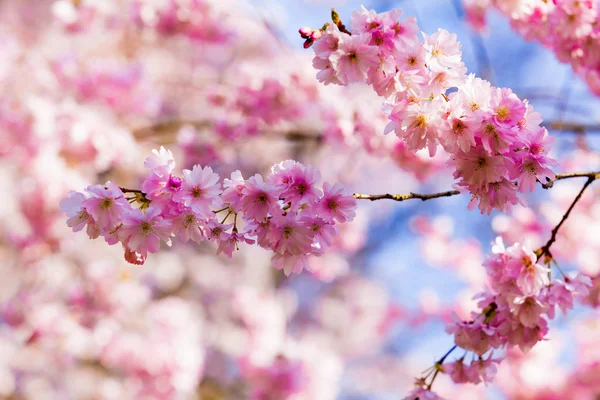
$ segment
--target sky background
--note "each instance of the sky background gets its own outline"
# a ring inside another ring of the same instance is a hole
[[[521,98],[527,98],[537,111],[542,113],[545,121],[563,120],[573,122],[592,123],[598,121],[600,103],[581,80],[573,74],[570,66],[558,62],[554,54],[535,43],[528,43],[511,30],[507,18],[495,12],[488,14],[488,33],[481,35],[475,33],[464,23],[460,0],[355,1],[351,0],[254,0],[257,9],[269,19],[277,21],[281,34],[294,46],[301,48],[303,42],[296,31],[303,26],[318,28],[329,19],[331,7],[335,7],[344,22],[349,22],[352,11],[364,6],[382,12],[394,8],[404,9],[404,16],[416,16],[421,30],[431,35],[440,27],[456,34],[462,45],[463,59],[469,71],[487,79],[495,86],[511,88]],[[432,288],[443,302],[453,300],[465,285],[451,272],[428,266],[416,251],[418,238],[408,228],[408,220],[417,215],[435,216],[445,214],[453,218],[456,238],[475,237],[482,245],[485,252],[491,251],[490,243],[495,236],[491,229],[491,222],[496,213],[481,216],[478,211],[469,212],[466,207],[469,198],[461,196],[433,201],[398,204],[390,218],[371,226],[370,244],[374,249],[367,260],[366,273],[384,284],[392,297],[405,305],[417,307],[420,293],[424,287]],[[452,346],[452,336],[445,334],[443,324],[428,324],[422,330],[409,332],[399,327],[386,350],[401,355],[408,351],[431,355],[431,364]],[[573,134],[553,133],[559,138],[554,147],[560,153],[573,148]],[[345,394],[343,400],[377,400],[398,399],[393,394],[370,397],[353,396]],[[600,141],[592,136],[589,142],[592,148],[600,149]],[[559,328],[567,322],[559,317],[553,325]],[[569,363],[572,353],[566,352],[562,356],[563,361]],[[537,191],[536,196],[545,196],[544,192]]]

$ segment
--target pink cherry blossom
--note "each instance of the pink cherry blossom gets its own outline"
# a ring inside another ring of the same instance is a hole
[[[377,49],[369,45],[371,38],[368,34],[366,35],[345,37],[339,45],[337,50],[331,54],[329,58],[337,74],[339,80],[344,84],[362,81],[366,79],[369,68],[376,67],[379,61]]]
[[[144,211],[137,209],[130,209],[130,211],[124,214],[122,222],[123,226],[119,229],[119,234],[127,250],[139,253],[144,259],[148,253],[156,253],[160,248],[160,244],[161,240],[170,246],[171,244],[171,223],[162,218],[160,209],[154,207],[150,207]]]
[[[184,177],[180,190],[172,196],[174,201],[183,203],[186,207],[190,207],[195,213],[204,218],[210,217],[212,213],[211,208],[220,206],[221,201],[219,196],[221,192],[218,174],[214,173],[211,167],[203,167],[197,165],[191,170],[183,170]]]
[[[262,176],[257,174],[247,180],[244,188],[242,192],[244,197],[241,200],[241,208],[248,217],[260,221],[264,220],[271,213],[275,214],[278,207],[278,200],[281,193],[281,189],[277,187],[264,182]]]
[[[347,193],[343,187],[339,184],[330,185],[328,182],[323,185],[323,196],[318,203],[319,215],[320,217],[329,222],[336,220],[340,222],[345,222],[353,219],[355,215],[356,201],[353,196]]]

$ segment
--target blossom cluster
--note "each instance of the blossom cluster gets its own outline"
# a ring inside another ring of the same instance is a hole
[[[516,193],[534,190],[536,181],[544,182],[555,177],[550,168],[555,163],[548,155],[552,141],[546,129],[540,126],[541,118],[526,100],[522,100],[508,88],[496,88],[486,81],[467,74],[466,68],[461,59],[461,46],[454,35],[442,29],[431,35],[424,34],[423,42],[418,37],[419,29],[413,16],[400,21],[402,10],[394,10],[380,14],[363,9],[352,14],[351,32],[339,28],[340,23],[328,24],[320,35],[310,35],[315,53],[313,65],[318,71],[317,79],[326,84],[346,85],[365,81],[381,96],[385,98],[384,109],[388,114],[389,121],[384,133],[393,132],[403,140],[409,150],[428,149],[430,156],[434,156],[440,144],[449,155],[458,189],[470,192],[472,196],[469,208],[479,207],[482,213],[490,214],[493,209],[504,210],[522,202]],[[301,31],[304,38],[309,33],[304,27]]]
[[[565,314],[573,307],[575,300],[584,300],[591,286],[590,277],[580,273],[576,275],[562,275],[562,279],[550,279],[550,268],[538,260],[544,257],[539,250],[536,254],[527,243],[516,243],[506,248],[502,240],[498,237],[490,255],[484,263],[489,279],[489,290],[478,295],[480,312],[472,312],[472,319],[468,321],[459,320],[449,325],[447,331],[454,334],[455,345],[474,354],[474,360],[469,364],[464,364],[464,357],[442,367],[456,383],[470,383],[488,382],[493,379],[499,359],[493,358],[493,349],[508,348],[515,346],[526,352],[545,337],[548,332],[548,321],[554,318],[558,308]]]
[[[337,232],[336,223],[350,221],[355,217],[356,200],[339,184],[324,183],[321,191],[319,187],[320,171],[291,160],[284,161],[272,167],[271,172],[265,180],[259,173],[245,180],[239,171],[232,172],[230,180],[225,178],[222,189],[219,175],[213,172],[212,168],[196,165],[190,170],[184,169],[181,177],[174,174],[175,161],[171,152],[161,147],[145,160],[145,166],[150,172],[139,191],[119,188],[112,182],[87,187],[84,193],[73,191],[61,203],[61,209],[68,215],[67,225],[77,232],[85,227],[90,238],[104,237],[109,246],[122,242],[127,262],[143,265],[149,253],[156,253],[160,248],[161,241],[171,246],[171,237],[177,237],[183,242],[193,241],[197,243],[207,240],[218,243],[217,254],[224,253],[230,258],[240,243],[254,243],[275,253],[272,259],[273,264],[287,274],[301,272],[304,268],[309,269],[308,256],[322,254],[325,248],[330,247]]]
[[[130,23],[140,28],[150,28],[163,36],[182,35],[192,40],[217,44],[224,43],[232,37],[234,33],[218,21],[226,16],[225,10],[215,6],[216,2],[201,0],[169,0],[160,2],[145,0],[130,0],[117,5],[110,2],[98,2],[86,0],[77,1],[65,0],[58,0],[53,3],[52,11],[54,15],[67,31],[73,33],[81,33],[89,29],[93,20],[100,20],[107,26],[113,28]],[[122,12],[124,7],[127,12]]]
[[[567,0],[518,2],[503,0],[465,0],[464,5],[468,20],[475,29],[482,30],[485,26],[485,15],[487,10],[493,6],[508,17],[513,28],[528,40],[535,40],[553,51],[561,62],[570,63],[574,71],[584,79],[595,94],[600,95],[600,60],[598,56],[600,48],[599,40],[600,30],[597,23],[600,9],[596,0]]]

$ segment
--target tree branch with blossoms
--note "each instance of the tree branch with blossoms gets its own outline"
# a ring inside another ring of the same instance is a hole
[[[550,270],[537,264],[541,260],[545,265],[549,265],[553,260],[550,250],[551,245],[556,242],[557,233],[587,189],[595,180],[600,179],[600,172],[576,173],[562,175],[562,179],[580,177],[588,178],[556,226],[552,229],[550,238],[545,245],[533,252],[525,250],[516,243],[510,256],[522,256],[521,260],[509,261],[515,264],[520,264],[520,275],[511,277],[517,279],[517,285],[523,285],[527,293],[542,292],[545,288],[548,292],[546,296],[546,306],[538,299],[527,296],[518,299],[519,311],[517,321],[527,327],[534,322],[539,323],[542,314],[546,313],[549,318],[554,318],[554,307],[558,305],[565,313],[568,308],[573,307],[573,298],[586,296],[591,285],[590,277],[580,274],[574,277],[569,277],[559,268],[563,281],[550,282]],[[495,347],[487,337],[480,334],[488,335],[489,331],[478,332],[475,337],[465,338],[466,332],[459,327],[450,325],[449,330],[455,332],[455,344],[439,361],[435,363],[431,370],[435,372],[430,382],[426,385],[427,374],[418,380],[418,386],[430,390],[439,372],[447,372],[455,382],[460,383],[468,382],[477,383],[481,380],[486,381],[492,378],[495,373],[495,364],[500,360],[493,360],[491,355],[484,363],[481,355],[489,350],[488,346]],[[463,363],[464,356],[459,360],[452,363],[444,368],[443,361],[458,347],[480,354],[482,365],[475,364],[473,368],[466,367]],[[466,324],[476,324],[479,318],[483,316],[485,321],[490,322],[495,316],[498,311],[498,305],[495,298],[474,319]],[[507,343],[502,345],[515,344],[520,345],[522,349],[534,345],[530,343]],[[500,241],[496,246],[496,253],[504,252],[504,246]],[[504,267],[490,263],[491,268]],[[502,291],[497,291],[497,296],[501,296]],[[480,341],[485,341],[482,350]],[[526,313],[532,311],[533,317]],[[532,309],[523,311],[527,306]],[[512,295],[516,300],[519,296]],[[558,175],[555,180],[561,179]],[[466,326],[461,321],[462,327]],[[538,340],[543,339],[538,336]]]
[[[427,376],[417,381],[417,387],[404,400],[440,398],[431,391],[432,383],[441,371],[447,372],[456,383],[491,381],[500,360],[493,358],[493,349],[518,346],[522,349],[530,349],[547,334],[547,319],[553,319],[556,306],[565,312],[573,306],[573,298],[585,295],[590,285],[589,277],[583,275],[550,281],[549,268],[538,263],[539,254],[548,253],[559,229],[585,190],[597,176],[597,172],[555,174],[551,169],[557,163],[548,156],[552,141],[538,114],[526,100],[521,100],[509,88],[497,88],[473,75],[467,75],[456,36],[442,29],[432,35],[423,34],[424,40],[420,41],[417,35],[419,31],[414,18],[400,19],[402,13],[399,9],[379,14],[364,8],[352,14],[351,33],[339,31],[339,18],[317,30],[302,28],[299,33],[306,39],[305,47],[314,47],[313,66],[318,70],[317,79],[325,84],[344,85],[360,82],[370,85],[377,94],[383,98],[389,121],[384,133],[394,132],[412,151],[427,149],[432,157],[440,146],[450,155],[449,165],[453,167],[458,190],[430,194],[382,195],[354,194],[356,199],[405,201],[411,199],[428,200],[467,192],[471,194],[470,209],[478,205],[481,212],[490,214],[492,210],[507,211],[512,205],[522,203],[517,193],[533,192],[538,181],[546,190],[558,180],[588,176],[587,182],[553,233],[545,248],[535,252],[525,243],[515,243],[507,248],[500,239],[493,248],[493,253],[484,264],[489,275],[490,290],[480,295],[480,312],[472,314],[472,320],[455,322],[448,327],[448,332],[455,334],[455,346],[437,362]],[[443,367],[443,362],[457,345],[478,357],[468,365],[463,364],[464,357]],[[555,129],[573,130],[566,125],[555,123]],[[433,377],[428,384],[425,380],[433,371]]]
[[[581,275],[552,280],[544,255],[549,256],[558,231],[589,185],[600,176],[598,172],[555,174],[551,169],[558,164],[549,155],[553,142],[539,115],[526,99],[521,99],[508,88],[499,88],[467,72],[456,35],[442,29],[421,39],[415,17],[402,18],[401,9],[380,14],[363,8],[353,14],[348,29],[334,9],[331,22],[319,29],[301,28],[305,48],[312,47],[314,51],[313,63],[319,81],[326,85],[367,84],[381,97],[388,120],[383,134],[393,133],[405,148],[413,152],[426,150],[432,158],[441,148],[448,154],[456,189],[432,194],[351,194],[339,184],[321,183],[319,170],[291,160],[276,163],[266,175],[257,174],[245,180],[239,170],[223,181],[209,166],[197,165],[178,174],[172,153],[163,148],[154,151],[143,164],[149,172],[139,189],[120,188],[112,182],[88,186],[83,193],[72,191],[60,204],[68,218],[67,223],[75,232],[85,228],[90,238],[103,237],[109,245],[122,244],[126,261],[142,265],[149,254],[159,252],[162,243],[170,246],[174,237],[183,243],[211,241],[217,245],[216,254],[225,253],[229,258],[243,244],[255,244],[272,252],[271,263],[288,275],[310,269],[310,260],[323,254],[332,246],[340,225],[355,218],[356,200],[427,200],[470,193],[469,210],[478,206],[482,214],[489,214],[494,210],[505,211],[522,202],[522,194],[534,191],[539,182],[546,190],[557,180],[586,177],[587,181],[555,229],[546,245],[536,252],[526,243],[514,243],[507,248],[500,238],[484,263],[490,283],[489,289],[479,295],[479,311],[472,313],[469,321],[457,320],[446,329],[454,335],[455,346],[439,360],[406,399],[438,399],[430,389],[440,372],[445,372],[457,383],[491,382],[500,359],[494,357],[494,350],[517,346],[526,351],[543,339],[557,307],[565,312],[572,307],[575,299],[586,294],[590,285],[589,277]],[[136,131],[138,137],[174,131],[186,124],[199,128],[214,127],[210,121],[175,121],[164,122]],[[451,363],[443,363],[458,346],[474,356],[469,364],[464,363],[465,356]],[[301,140],[308,136],[294,131],[281,136]],[[250,102],[245,109],[252,111],[258,102]],[[258,97],[262,90],[252,89],[252,94]]]

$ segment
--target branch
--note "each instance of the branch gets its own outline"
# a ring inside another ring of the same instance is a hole
[[[591,185],[591,183],[600,178],[600,173],[591,173],[588,175],[578,175],[575,177],[588,176],[588,179],[565,213],[560,221],[551,232],[551,236],[547,243],[536,252],[538,259],[545,255],[551,258],[550,248],[552,244],[556,241],[556,237],[558,232],[560,228],[568,218],[571,212],[577,203],[581,198],[587,187]]]
[[[561,131],[571,131],[577,133],[592,132],[596,132],[600,131],[600,124],[583,124],[571,122],[556,121],[552,121],[545,124],[548,130]]]
[[[193,121],[195,120],[181,120],[175,119],[173,120],[161,121],[145,127],[137,128],[132,130],[133,136],[137,139],[143,139],[157,135],[166,135],[176,133],[184,126],[188,125],[198,130],[209,128],[213,127],[213,123],[207,120]],[[265,131],[264,134],[269,137],[280,137],[288,140],[292,142],[309,142],[313,141],[318,143],[322,142],[324,138],[322,134],[306,132],[299,130],[290,130],[288,131]]]
[[[398,201],[400,202],[411,199],[420,199],[423,201],[443,197],[448,197],[460,194],[460,192],[456,190],[449,191],[431,194],[422,194],[412,193],[404,195],[400,194],[395,194],[395,195],[387,193],[378,195],[358,194],[352,194],[357,199],[364,199],[374,201],[376,200],[387,199]]]
[[[543,188],[546,189],[553,187],[554,182],[565,179],[575,178],[582,177],[587,177],[592,180],[592,181],[596,179],[600,179],[600,170],[595,172],[580,172],[566,173],[556,174],[556,178],[542,185]]]
[[[430,194],[420,194],[416,193],[402,194],[388,194],[390,193],[376,195],[364,194],[353,194],[354,198],[374,201],[377,200],[387,199],[400,202],[412,199],[421,199],[422,201],[444,197],[450,197],[462,193],[457,190],[452,190]],[[547,189],[553,187],[555,181],[583,177],[587,177],[592,180],[600,179],[600,171],[595,172],[577,172],[557,174],[555,179],[546,183],[542,183],[542,188]]]
[[[119,187],[120,190],[124,193],[135,193],[145,195],[141,190],[135,189],[128,189],[123,187]]]

